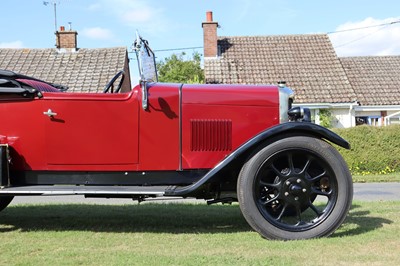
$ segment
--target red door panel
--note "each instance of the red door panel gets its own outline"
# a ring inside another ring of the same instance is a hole
[[[57,114],[53,116],[42,114],[45,121],[45,132],[46,156],[49,170],[133,170],[138,162],[138,106],[137,93],[133,92],[129,94],[66,94],[62,95],[56,94],[45,94],[43,106],[43,112],[50,111]]]

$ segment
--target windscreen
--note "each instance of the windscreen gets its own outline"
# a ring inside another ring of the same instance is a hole
[[[145,81],[154,82],[158,81],[158,79],[156,67],[156,63],[154,54],[149,45],[147,41],[147,40],[142,39],[137,33],[137,38],[134,44],[134,48],[136,53],[141,80]]]

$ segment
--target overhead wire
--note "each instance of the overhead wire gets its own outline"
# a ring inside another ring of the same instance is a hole
[[[339,45],[334,46],[334,48],[337,48],[345,46],[358,41],[365,38],[378,32],[388,27],[390,25],[385,25],[385,26],[373,32],[372,32],[360,37],[345,43],[343,43]]]
[[[349,29],[335,31],[329,32],[327,32],[328,36],[330,34],[334,34],[339,33],[352,31],[364,29],[377,27],[388,26],[393,24],[400,23],[400,20],[395,21],[391,22],[390,22],[377,25],[374,25],[361,27]]]
[[[190,50],[201,49],[205,47],[201,46],[195,46],[197,47],[192,47],[176,48],[162,49],[158,49],[152,50],[155,52],[162,52],[173,51]],[[134,51],[130,51],[129,53],[134,53]]]
[[[177,48],[165,49],[153,50],[156,52],[174,51],[177,50],[185,50],[200,49],[204,47],[202,46],[196,46],[198,47],[193,47]]]
[[[395,21],[389,22],[376,25],[367,26],[348,29],[334,31],[328,32],[325,34],[329,35],[346,32],[354,31],[371,28],[381,27],[383,28],[378,29],[378,30],[356,39],[340,45],[333,47],[336,48],[341,47],[355,42],[367,37],[378,32],[383,29],[394,24],[400,23],[400,19]],[[205,48],[202,46],[197,46],[193,47],[187,47],[177,48],[157,49],[153,51],[155,52],[161,52],[176,51],[189,50],[200,49]],[[131,51],[127,53],[134,53],[134,51]]]
[[[374,34],[394,24],[399,23],[400,23],[400,20],[397,20],[395,21],[384,23],[377,25],[373,25],[355,28],[340,30],[326,33],[329,35],[332,34],[347,32],[365,29],[372,28],[380,27],[378,30],[374,31],[355,39],[348,42],[344,43],[334,46],[334,48],[337,48],[345,46],[353,43],[363,39]]]

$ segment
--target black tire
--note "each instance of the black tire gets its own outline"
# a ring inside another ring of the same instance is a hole
[[[336,149],[326,142],[316,138],[301,136],[295,136],[282,139],[272,143],[261,150],[245,163],[239,175],[237,186],[238,198],[242,213],[250,226],[265,238],[286,240],[305,239],[328,236],[334,232],[343,222],[346,217],[352,202],[353,192],[353,187],[351,175],[345,162]]]
[[[0,211],[2,211],[4,209],[10,204],[14,197],[12,196],[0,196]]]

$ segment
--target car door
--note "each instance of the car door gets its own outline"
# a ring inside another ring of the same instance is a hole
[[[50,93],[44,94],[43,115],[45,121],[45,145],[48,170],[133,170],[138,162],[138,109],[137,92],[132,92],[125,94],[98,94]]]

